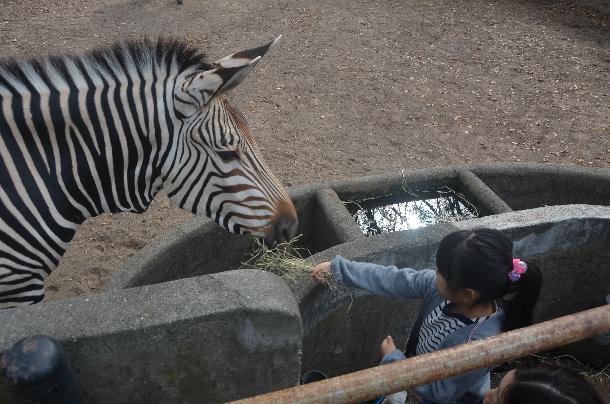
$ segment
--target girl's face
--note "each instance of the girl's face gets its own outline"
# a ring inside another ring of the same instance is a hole
[[[503,396],[506,390],[510,385],[514,379],[515,370],[510,370],[503,378],[497,388],[488,390],[484,397],[483,404],[503,404]]]

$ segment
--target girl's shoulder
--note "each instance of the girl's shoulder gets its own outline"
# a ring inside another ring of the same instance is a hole
[[[503,333],[504,313],[499,306],[495,313],[489,316],[480,318],[476,321],[463,327],[449,335],[447,337],[443,342],[444,348],[460,344],[482,339]]]

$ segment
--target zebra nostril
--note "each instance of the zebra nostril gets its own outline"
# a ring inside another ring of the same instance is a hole
[[[276,221],[274,228],[274,237],[276,242],[286,242],[292,239],[296,233],[298,225],[297,220],[291,215],[281,215]]]

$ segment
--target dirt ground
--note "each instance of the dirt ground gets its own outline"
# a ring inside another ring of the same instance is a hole
[[[204,48],[213,60],[283,35],[280,44],[232,96],[249,119],[271,167],[287,187],[338,177],[360,176],[412,168],[484,161],[532,161],[610,168],[610,45],[610,1],[528,1],[454,1],[372,0],[358,1],[231,0],[219,2],[184,0],[183,6],[169,0],[135,1],[0,1],[0,56],[21,58],[48,53],[72,53],[103,46],[125,38],[165,35],[178,37]],[[47,300],[97,292],[103,282],[133,254],[153,239],[191,216],[159,197],[144,215],[118,214],[92,218],[81,227],[61,263],[47,281]]]
[[[185,0],[183,6],[169,0],[98,0],[16,1],[0,0],[0,57],[23,58],[42,54],[71,53],[104,46],[121,39],[163,35],[179,37],[206,50],[212,60],[266,42],[280,33],[284,38],[241,87],[232,96],[249,120],[271,168],[287,187],[338,177],[350,177],[416,168],[472,162],[527,161],[610,168],[610,1],[478,0],[468,1],[362,0],[358,1],[234,0],[213,1]],[[126,259],[156,237],[191,217],[159,196],[146,213],[104,215],[84,222],[59,266],[47,281],[47,300],[95,293],[110,275],[121,268]]]

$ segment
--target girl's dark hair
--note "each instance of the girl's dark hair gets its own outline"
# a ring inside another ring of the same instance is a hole
[[[604,404],[604,401],[599,393],[583,376],[572,370],[560,367],[537,364],[516,369],[513,380],[501,394],[501,403],[506,404],[527,404],[531,403],[542,404]]]
[[[516,281],[510,281],[508,274],[513,269],[512,258],[513,245],[511,240],[497,230],[482,228],[480,229],[460,231],[449,234],[441,241],[437,251],[436,262],[438,270],[445,280],[449,289],[453,291],[469,288],[478,292],[482,302],[498,301],[505,312],[504,330],[511,330],[532,324],[532,313],[538,298],[542,284],[542,275],[538,267],[533,262],[524,260],[528,267],[526,272]]]

